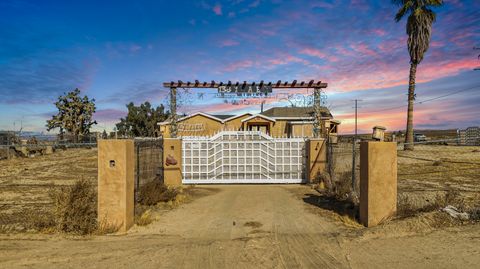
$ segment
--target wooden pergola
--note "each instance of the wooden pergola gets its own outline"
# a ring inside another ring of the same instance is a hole
[[[249,83],[245,81],[243,82],[234,82],[228,81],[227,83],[223,82],[216,82],[212,80],[211,82],[200,82],[196,79],[195,82],[182,82],[180,79],[176,82],[164,82],[163,86],[170,89],[175,88],[217,88],[223,86],[239,86],[244,88],[256,86],[262,88],[263,86],[267,86],[273,88],[281,89],[288,88],[312,88],[316,89],[327,88],[328,84],[317,81],[311,80],[308,82],[303,81],[299,82],[295,80],[291,82],[278,80],[277,82],[264,82],[263,80],[258,83],[254,82]]]
[[[314,110],[315,114],[314,121],[314,131],[315,137],[319,137],[320,124],[321,118],[321,113],[320,109],[321,105],[320,97],[321,89],[328,87],[328,84],[320,81],[311,80],[307,82],[303,81],[299,82],[296,79],[291,82],[278,80],[277,82],[264,82],[263,80],[259,82],[230,82],[232,81],[224,82],[217,82],[213,80],[210,82],[201,82],[197,80],[193,82],[188,81],[186,82],[179,80],[178,81],[164,82],[163,86],[170,89],[170,111],[171,115],[170,117],[171,121],[170,128],[171,137],[177,137],[177,101],[176,103],[177,88],[187,88],[192,89],[196,88],[201,89],[209,89],[225,87],[233,87],[236,89],[249,89],[253,88],[258,89],[261,91],[267,89],[304,89],[313,88],[314,102]]]

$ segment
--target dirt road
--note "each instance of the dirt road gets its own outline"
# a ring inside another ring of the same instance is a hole
[[[294,185],[271,186],[259,185],[238,185],[230,186],[196,187],[211,194],[160,215],[155,222],[145,227],[135,227],[126,235],[76,239],[38,235],[1,235],[0,240],[0,268],[215,268],[404,268],[473,268],[480,263],[480,225],[468,226],[425,233],[396,233],[394,227],[381,227],[371,230],[347,227],[330,216],[327,211],[304,202],[302,198],[314,193],[309,187]]]

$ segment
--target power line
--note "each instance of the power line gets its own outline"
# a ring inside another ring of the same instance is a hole
[[[466,91],[474,89],[480,87],[480,85],[478,85],[472,87],[460,90],[450,93],[432,98],[421,101],[416,101],[413,103],[418,104],[422,104],[433,101],[439,99],[447,97],[453,95]],[[372,111],[373,113],[385,111],[392,110],[399,108],[407,107],[409,105],[403,105],[399,106],[388,108]]]

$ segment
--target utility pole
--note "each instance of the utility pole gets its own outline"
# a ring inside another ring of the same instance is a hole
[[[358,133],[357,133],[358,113],[358,101],[362,101],[363,100],[356,99],[354,100],[355,104],[355,130],[354,137],[352,143],[352,189],[353,193],[356,193],[356,147],[357,137]]]

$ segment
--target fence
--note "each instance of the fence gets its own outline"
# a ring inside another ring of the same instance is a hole
[[[327,158],[327,171],[329,174],[333,184],[339,187],[343,187],[345,188],[350,187],[354,187],[354,190],[358,193],[359,188],[360,168],[360,143],[356,143],[355,149],[353,146],[352,142],[343,142],[339,143],[328,143]],[[355,163],[354,160],[354,155],[355,157]]]
[[[134,138],[135,164],[135,193],[138,193],[139,189],[144,185],[150,182],[157,180],[163,183],[163,138]]]

